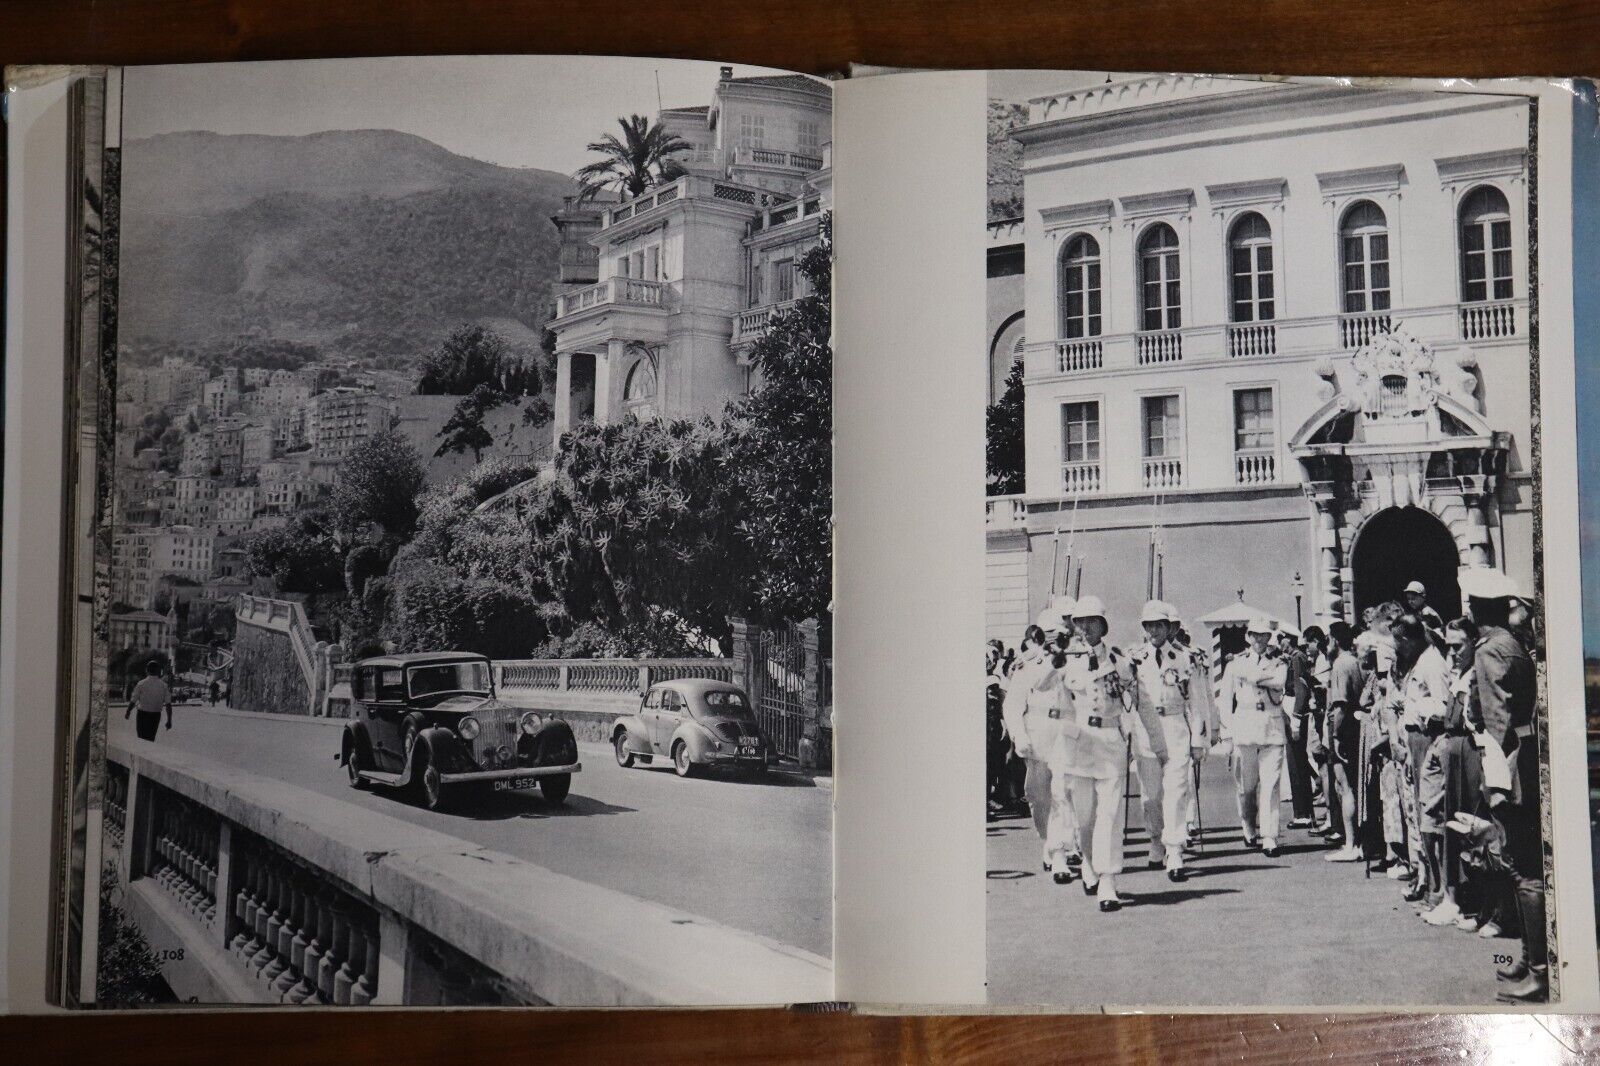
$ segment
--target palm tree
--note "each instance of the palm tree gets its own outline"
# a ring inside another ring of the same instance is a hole
[[[646,117],[635,114],[618,122],[623,132],[623,140],[608,132],[601,140],[587,144],[587,149],[604,157],[581,167],[573,176],[581,185],[580,200],[591,199],[604,189],[615,188],[625,200],[637,197],[652,185],[673,180],[685,172],[681,164],[670,157],[680,152],[691,150],[693,146],[670,132],[660,124],[652,124]]]

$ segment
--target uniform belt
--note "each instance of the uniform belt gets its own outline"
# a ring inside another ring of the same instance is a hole
[[[1085,722],[1086,726],[1093,728],[1104,728],[1104,719],[1100,716],[1091,716],[1086,717]]]
[[[1061,709],[1052,707],[1047,713],[1050,719],[1059,719],[1062,714]]]

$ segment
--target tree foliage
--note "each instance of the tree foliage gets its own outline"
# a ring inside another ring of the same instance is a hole
[[[425,650],[468,650],[498,658],[525,658],[547,635],[538,603],[525,590],[494,581],[465,579],[442,565],[434,564],[412,570],[388,588],[388,636],[402,651]]]
[[[692,149],[692,145],[671,133],[662,124],[650,122],[645,116],[636,114],[617,120],[624,136],[607,133],[600,140],[587,144],[587,150],[599,154],[600,158],[580,168],[573,176],[582,185],[581,198],[591,199],[604,189],[614,189],[625,199],[637,197],[654,184],[670,181],[685,173],[682,166],[673,156]]]
[[[986,410],[988,495],[1007,495],[1025,492],[1025,453],[1023,363],[1017,362],[1011,367],[1000,399]]]
[[[272,579],[277,591],[312,594],[339,591],[344,585],[344,566],[339,544],[334,535],[332,517],[322,510],[314,509],[294,514],[285,526],[250,533],[242,541],[247,571],[252,576]]]
[[[744,511],[738,526],[754,558],[754,594],[766,617],[793,621],[825,617],[831,600],[832,482],[831,232],[828,219],[824,219],[821,243],[801,257],[797,267],[811,290],[786,310],[775,314],[750,354],[760,381],[750,395],[730,405],[727,419],[736,441],[728,468],[743,497]]]
[[[495,441],[484,421],[487,413],[504,402],[504,396],[486,384],[480,384],[457,404],[450,417],[436,434],[442,440],[434,454],[439,458],[451,452],[472,451],[475,464],[481,462],[483,449],[490,447]]]
[[[597,622],[632,654],[667,654],[702,648],[708,638],[726,647],[732,636],[728,617],[748,613],[752,605],[748,579],[755,566],[749,542],[738,528],[743,509],[739,484],[729,474],[735,441],[728,425],[702,421],[629,420],[602,426],[587,422],[565,436],[556,463],[556,476],[532,490],[526,510],[528,556],[536,589],[549,595],[573,623]]]
[[[331,499],[332,512],[336,527],[347,539],[353,540],[358,532],[370,522],[378,527],[385,542],[395,546],[409,539],[415,531],[418,517],[417,496],[424,487],[425,476],[421,458],[414,447],[398,433],[387,431],[372,435],[352,449],[340,471]]]
[[[476,324],[468,324],[459,327],[424,358],[416,387],[417,394],[468,396],[484,388],[505,398],[540,393],[543,384],[538,362],[513,350],[499,333]]]

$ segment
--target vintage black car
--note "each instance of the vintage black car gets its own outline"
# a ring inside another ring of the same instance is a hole
[[[439,809],[448,790],[459,791],[463,786],[478,785],[498,791],[521,791],[537,784],[545,799],[558,805],[567,797],[573,774],[582,770],[572,727],[549,714],[505,704],[495,698],[492,669],[486,657],[464,651],[380,656],[355,663],[352,680],[352,718],[343,731],[340,758],[355,789],[377,784],[403,788],[429,809]]]

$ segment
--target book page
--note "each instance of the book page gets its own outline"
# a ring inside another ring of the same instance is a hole
[[[916,635],[851,633],[882,677],[873,744],[847,743],[840,806],[841,927],[876,922],[887,947],[852,995],[889,1003],[963,996],[997,1009],[1588,1009],[1597,997],[1581,700],[1572,312],[1573,139],[1588,127],[1566,84],[1291,81],[1034,71],[994,73],[957,93],[925,74],[870,78],[841,91],[840,149],[855,144],[893,197],[874,247],[856,249],[894,294],[841,305],[840,350],[854,350],[853,324],[877,316],[874,376],[861,373],[862,399],[916,413],[876,428],[877,449],[842,448],[841,497],[910,485],[907,530],[857,584],[841,580],[840,615],[917,626]],[[977,206],[954,203],[984,111],[987,187],[961,186],[988,209],[982,250],[949,234],[984,225]],[[938,368],[936,405],[912,406],[924,372]],[[853,806],[860,786],[877,801],[863,822]],[[871,891],[857,895],[854,861],[871,870]],[[948,794],[963,780],[975,783],[963,809]],[[939,142],[920,155],[905,130]]]
[[[819,78],[709,63],[578,57],[450,57],[132,68],[123,71],[106,181],[117,267],[103,388],[100,580],[72,585],[102,616],[91,703],[106,742],[92,775],[82,946],[63,963],[77,1001],[110,1007],[190,1004],[680,1006],[788,1004],[833,999],[829,254],[831,87]],[[67,396],[69,426],[86,433],[94,412]]]

